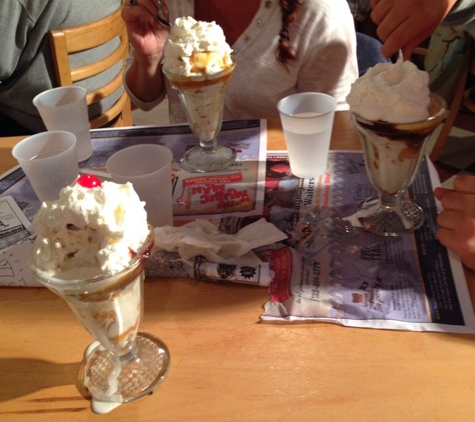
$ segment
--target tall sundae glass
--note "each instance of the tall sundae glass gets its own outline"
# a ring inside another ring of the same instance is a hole
[[[208,76],[204,80],[202,76],[192,77],[186,77],[164,70],[164,73],[173,87],[178,93],[181,103],[185,111],[190,128],[199,139],[199,145],[187,151],[182,163],[190,170],[201,172],[217,171],[225,169],[236,160],[236,151],[228,145],[218,145],[217,138],[222,125],[225,88],[235,67],[234,63],[218,73]]]
[[[423,121],[408,123],[397,124],[380,121],[369,121],[355,113],[351,115],[353,124],[358,132],[362,144],[365,160],[367,174],[371,182],[378,192],[378,196],[368,199],[361,204],[357,217],[362,227],[377,234],[392,236],[411,232],[421,227],[424,221],[424,212],[420,206],[408,198],[406,191],[411,184],[419,166],[423,154],[425,142],[444,119],[446,114],[446,106],[444,100],[438,95],[431,93],[430,98],[429,111],[430,117]]]
[[[426,141],[446,117],[447,109],[445,102],[440,96],[430,92],[428,87],[429,77],[427,73],[420,70],[411,62],[399,60],[395,63],[381,63],[371,68],[361,77],[353,83],[350,95],[346,98],[350,106],[352,122],[358,133],[362,144],[367,174],[370,181],[378,192],[378,196],[365,200],[352,220],[368,231],[385,236],[395,236],[405,233],[409,233],[421,227],[424,221],[424,213],[421,207],[409,199],[406,190],[411,185],[424,153]]]
[[[98,271],[94,261],[95,257],[86,255],[91,252],[101,256],[105,251],[96,246],[114,242],[115,227],[104,229],[101,225],[93,223],[95,211],[87,218],[73,214],[75,205],[67,206],[68,199],[81,197],[89,204],[76,209],[94,209],[94,196],[107,209],[107,199],[99,192],[102,188],[67,187],[61,191],[60,198],[56,203],[45,203],[35,218],[33,224],[38,230],[38,236],[32,248],[29,263],[32,273],[42,284],[65,300],[77,318],[96,341],[86,349],[84,364],[80,372],[80,380],[93,396],[92,407],[98,413],[104,413],[109,410],[108,405],[129,402],[152,392],[166,376],[169,366],[169,352],[167,346],[159,339],[145,332],[139,332],[143,311],[143,295],[144,267],[152,249],[154,236],[152,227],[146,225],[138,247],[133,247],[133,252],[119,271]],[[116,197],[127,188],[132,189],[130,183],[124,188],[112,183],[116,188],[107,187],[103,190]],[[133,192],[122,199],[135,199],[143,207],[137,195]],[[54,212],[62,209],[65,216],[62,221]],[[121,220],[115,202],[110,209],[117,211],[117,219]],[[106,210],[98,220],[108,220]],[[135,204],[125,200],[132,210]],[[97,239],[92,238],[98,233],[103,233]],[[128,238],[121,233],[116,238]],[[97,190],[89,194],[86,190]],[[117,261],[110,265],[115,266]]]
[[[175,20],[164,48],[163,72],[173,88],[177,93],[189,124],[193,132],[199,139],[199,145],[187,151],[182,163],[187,169],[200,172],[219,171],[227,168],[233,163],[236,157],[236,151],[227,145],[218,145],[217,138],[221,128],[223,116],[225,88],[235,68],[235,63],[232,57],[232,50],[226,41],[222,28],[214,22],[198,21],[191,17],[182,17]]]

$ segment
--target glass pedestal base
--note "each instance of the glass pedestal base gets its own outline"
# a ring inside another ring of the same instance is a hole
[[[421,207],[407,198],[402,198],[397,207],[387,207],[383,205],[378,197],[374,197],[364,201],[360,204],[359,209],[356,214],[357,219],[363,229],[369,232],[385,236],[397,236],[402,234],[411,233],[421,227],[424,222],[424,213]]]
[[[93,343],[88,349],[80,371],[80,377],[83,384],[93,396],[93,400],[100,402],[125,403],[139,398],[151,393],[164,379],[168,371],[170,363],[170,356],[167,346],[159,339],[147,333],[139,332],[136,337],[136,352],[133,357],[125,362],[103,347],[97,342]]]
[[[189,150],[182,161],[182,165],[188,170],[199,172],[213,172],[227,169],[236,159],[236,153],[234,149],[225,145],[218,145],[213,149],[207,150],[199,146],[197,146]]]

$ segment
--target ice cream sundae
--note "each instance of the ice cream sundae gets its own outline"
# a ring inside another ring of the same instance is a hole
[[[144,206],[130,183],[121,185],[106,181],[102,183],[93,176],[82,175],[74,185],[63,188],[57,201],[44,202],[33,220],[32,228],[37,234],[32,253],[32,267],[36,276],[56,293],[67,297],[68,302],[74,305],[77,316],[90,332],[96,332],[99,341],[109,343],[110,347],[122,348],[128,340],[128,335],[135,332],[139,325],[141,313],[141,302],[140,277],[151,246],[152,238]],[[109,293],[119,286],[124,287],[113,294]],[[101,329],[93,329],[92,324]],[[86,294],[83,288],[88,285]]]
[[[233,61],[231,57],[232,50],[226,41],[223,31],[220,26],[213,22],[196,21],[193,17],[183,17],[176,19],[164,49],[163,69],[183,81],[213,79],[213,75],[218,74],[224,70],[228,69],[233,66]]]
[[[428,87],[429,77],[427,73],[418,69],[412,62],[400,60],[396,63],[381,63],[372,68],[368,72],[353,83],[351,92],[347,99],[349,104],[353,122],[362,142],[368,178],[380,194],[380,198],[373,198],[362,204],[358,219],[362,226],[379,234],[394,235],[414,230],[421,226],[423,221],[422,209],[407,199],[400,196],[412,182],[420,161],[426,139],[445,118],[446,108],[444,100],[435,94],[431,93]]]
[[[36,251],[36,263],[39,269],[52,276],[64,279],[88,278],[98,276],[109,276],[119,272],[130,265],[131,260],[137,255],[149,236],[150,231],[144,206],[130,183],[121,185],[106,181],[102,183],[92,176],[82,175],[76,183],[61,190],[59,200],[52,202],[44,202],[35,217],[33,223],[33,229],[37,235],[34,247]]]
[[[142,314],[142,290],[144,267],[153,245],[153,230],[147,223],[147,216],[143,205],[130,182],[122,185],[111,182],[102,182],[94,176],[81,175],[73,185],[61,189],[59,200],[44,202],[33,221],[33,229],[37,235],[30,256],[30,268],[37,279],[64,299],[87,330],[100,344],[88,353],[83,382],[93,395],[95,401],[124,402],[140,397],[154,389],[166,372],[159,340],[149,335],[137,334]],[[149,369],[149,358],[154,363],[155,367]]]
[[[200,146],[188,152],[183,162],[192,170],[201,171],[218,170],[227,166],[235,159],[235,152],[228,147],[218,147],[216,137],[221,129],[225,86],[231,76],[235,66],[231,56],[232,50],[226,41],[222,28],[214,22],[197,21],[189,16],[176,19],[164,48],[163,71],[175,90],[177,91],[191,128],[200,141]]]
[[[424,121],[430,117],[428,109],[430,97],[429,82],[429,73],[419,70],[413,62],[400,60],[394,64],[390,63],[380,63],[370,69],[361,77],[354,82],[347,100],[352,112],[369,121],[383,121],[393,123],[407,123]]]

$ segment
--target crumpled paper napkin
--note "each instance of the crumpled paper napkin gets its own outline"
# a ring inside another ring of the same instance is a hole
[[[201,255],[211,262],[244,266],[258,266],[261,261],[252,249],[267,245],[286,239],[287,235],[263,218],[243,228],[237,234],[223,234],[211,221],[199,219],[179,227],[167,226],[155,228],[155,246],[169,252],[177,252],[183,260],[189,260]]]

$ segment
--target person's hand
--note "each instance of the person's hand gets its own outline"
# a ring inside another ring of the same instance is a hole
[[[372,6],[371,18],[377,26],[377,35],[383,42],[382,52],[385,57],[390,58],[400,50],[402,51],[404,59],[409,59],[415,47],[431,36],[434,31],[446,16],[458,0],[371,0],[371,8]]]
[[[437,217],[437,222],[440,227],[437,233],[437,237],[442,244],[456,253],[464,264],[470,269],[475,270],[475,176],[460,175],[454,181],[454,189],[436,188],[434,194],[441,202],[443,210]]]
[[[130,91],[140,100],[144,102],[153,102],[162,96],[164,91],[163,75],[161,69],[161,60],[164,46],[169,34],[169,27],[161,24],[156,16],[158,11],[158,4],[156,0],[125,0],[122,10],[122,17],[126,24],[129,41],[133,47],[132,52],[133,60],[125,76],[126,85]],[[166,13],[168,18],[168,7]]]
[[[122,12],[122,17],[126,23],[129,41],[133,46],[135,59],[154,60],[161,58],[163,47],[169,35],[169,28],[161,24],[157,18],[158,6],[156,0],[125,0]]]

